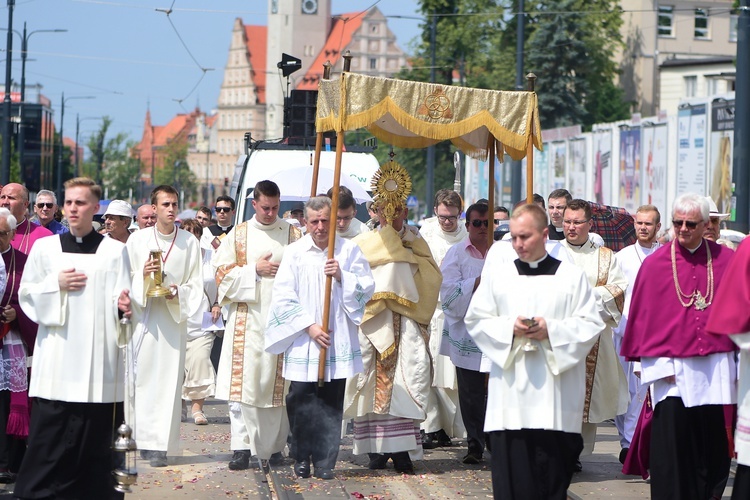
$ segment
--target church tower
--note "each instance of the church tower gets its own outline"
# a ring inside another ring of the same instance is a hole
[[[268,19],[266,93],[266,129],[265,138],[270,139],[281,138],[283,134],[283,104],[287,89],[286,79],[281,77],[281,73],[276,64],[281,61],[281,53],[286,53],[302,60],[302,68],[290,76],[290,89],[294,89],[297,83],[306,73],[325,43],[331,28],[331,0],[268,0]]]

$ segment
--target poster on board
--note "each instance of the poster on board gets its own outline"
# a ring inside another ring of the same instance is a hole
[[[730,220],[735,220],[731,202],[732,196],[733,143],[734,135],[734,119],[735,101],[722,100],[713,102],[711,108],[712,117],[710,138],[711,142],[711,157],[709,163],[709,194],[715,201],[720,213],[730,213]]]
[[[642,150],[641,154],[643,197],[642,203],[656,206],[662,214],[668,213],[667,198],[667,170],[668,154],[667,150],[668,132],[668,125],[664,123],[642,128]]]
[[[569,166],[569,185],[568,189],[574,199],[587,199],[586,190],[587,192],[586,179],[587,163],[586,150],[587,142],[586,138],[578,138],[570,140],[568,144],[569,148],[568,164]]]
[[[551,180],[550,191],[562,188],[567,188],[566,183],[566,167],[567,163],[566,158],[566,142],[555,142],[551,144],[550,150],[549,169]]]
[[[545,143],[542,151],[537,150],[536,148],[533,150],[534,154],[534,182],[533,188],[534,192],[539,194],[546,199],[547,194],[550,192],[549,179],[548,153],[550,149],[550,143]]]
[[[706,132],[707,126],[706,103],[697,105],[685,107],[678,111],[678,146],[676,195],[692,192],[705,196],[706,186]]]
[[[619,205],[633,214],[640,204],[641,195],[640,152],[640,127],[633,128],[624,128],[620,130],[620,157],[619,180]]]
[[[601,204],[613,204],[611,194],[612,171],[611,162],[612,134],[611,129],[602,129],[594,132],[594,202]]]

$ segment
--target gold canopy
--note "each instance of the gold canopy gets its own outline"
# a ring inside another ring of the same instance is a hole
[[[541,149],[542,142],[536,93],[523,91],[495,91],[375,77],[344,72],[339,80],[321,80],[319,84],[316,127],[318,132],[333,131],[340,132],[364,127],[380,140],[403,148],[423,148],[448,139],[467,155],[482,159],[487,157],[489,132],[499,141],[497,154],[506,153],[517,160],[526,156],[529,137],[536,148]]]

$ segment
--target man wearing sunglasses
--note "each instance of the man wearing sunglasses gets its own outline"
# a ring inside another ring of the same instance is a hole
[[[710,215],[708,201],[696,193],[686,193],[675,199],[672,210],[672,226],[675,232],[675,240],[667,244],[643,262],[635,282],[621,353],[629,361],[641,361],[641,382],[651,385],[653,410],[650,455],[651,492],[653,498],[704,498],[721,497],[730,468],[727,435],[724,406],[737,403],[735,345],[727,335],[715,335],[705,330],[716,292],[727,275],[725,271],[734,254],[732,250],[703,238]],[[747,311],[735,311],[737,315]]]
[[[458,398],[457,385],[454,367],[447,356],[439,355],[444,321],[444,315],[441,302],[438,301],[435,313],[429,325],[430,337],[430,350],[434,363],[434,376],[428,399],[427,418],[421,425],[423,448],[430,449],[440,446],[452,446],[451,436],[462,436],[465,430],[461,419],[457,418]],[[421,228],[420,233],[429,246],[433,258],[439,267],[450,248],[466,239],[468,233],[465,225],[461,223],[460,218],[463,207],[463,201],[457,192],[447,189],[441,189],[436,194],[434,200],[434,217],[425,221]]]
[[[490,368],[489,359],[483,355],[469,335],[464,320],[471,299],[480,282],[480,277],[488,249],[489,213],[488,205],[481,203],[470,205],[466,213],[466,226],[470,237],[449,249],[441,265],[443,276],[440,299],[445,315],[445,325],[442,332],[440,353],[448,357],[455,366],[461,415],[467,434],[468,453],[462,458],[465,464],[477,464],[482,460],[485,447],[484,420],[486,409],[486,376]]]
[[[46,190],[40,190],[37,194],[36,200],[34,204],[34,210],[38,223],[42,226],[48,229],[54,234],[64,234],[70,230],[54,218],[58,210],[58,206],[56,196],[52,191]]]
[[[229,232],[234,227],[233,223],[235,214],[235,203],[234,199],[225,195],[217,197],[214,209],[215,209],[217,223],[204,228],[201,246],[208,248],[213,248],[215,251],[219,246],[222,240]]]
[[[606,325],[590,354],[586,366],[586,400],[589,404],[584,407],[582,434],[584,441],[584,449],[580,456],[587,456],[593,453],[597,424],[606,421],[626,412],[629,400],[629,396],[626,378],[614,347],[612,329],[620,323],[627,281],[615,258],[611,249],[594,244],[589,237],[589,231],[591,227],[591,208],[588,202],[580,199],[574,199],[567,203],[562,220],[565,237],[560,243],[568,252],[574,264],[583,270],[594,292],[598,309]],[[581,470],[580,461],[576,463],[576,469]]]

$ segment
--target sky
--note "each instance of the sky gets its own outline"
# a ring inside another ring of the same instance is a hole
[[[215,109],[226,63],[234,19],[240,16],[245,24],[266,24],[268,0],[16,0],[13,16],[13,29],[21,33],[26,22],[28,34],[36,30],[67,29],[64,33],[35,33],[28,36],[28,52],[26,66],[26,100],[36,99],[36,91],[30,86],[42,84],[41,93],[52,101],[55,123],[59,131],[61,99],[65,95],[64,136],[74,138],[77,113],[80,119],[79,143],[83,144],[100,127],[102,115],[114,119],[108,137],[123,131],[133,140],[140,140],[146,111],[150,108],[153,125],[164,125],[178,113],[190,111],[199,105],[202,110]],[[385,16],[419,16],[417,0],[332,0],[333,14],[367,9],[375,3]],[[409,52],[410,43],[420,34],[420,20],[392,18],[388,21],[400,47]],[[12,81],[21,83],[20,39],[19,35],[13,37]],[[8,28],[7,1],[0,11],[0,27]],[[1,33],[0,50],[6,55],[6,37]],[[169,17],[155,9],[169,9],[171,4],[172,12]],[[204,73],[199,67],[215,69]],[[180,36],[189,51],[181,43]]]

